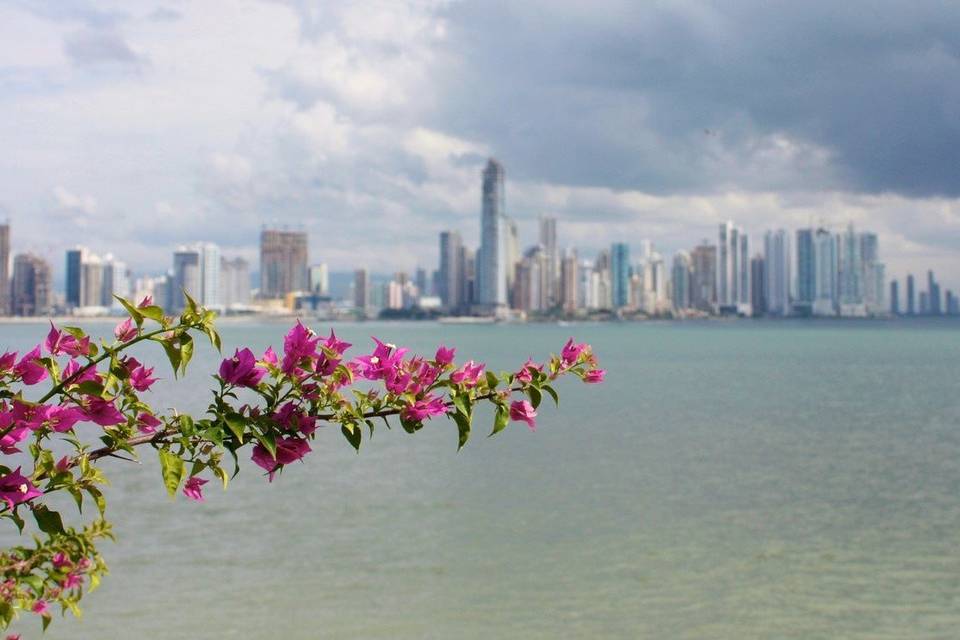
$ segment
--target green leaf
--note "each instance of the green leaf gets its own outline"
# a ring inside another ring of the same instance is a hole
[[[351,423],[344,423],[341,427],[341,431],[347,440],[355,449],[358,453],[362,440],[362,430],[359,425],[355,425]]]
[[[499,381],[497,375],[491,371],[487,370],[486,373],[486,378],[488,386],[491,391],[496,389]]]
[[[195,435],[196,431],[195,425],[192,416],[185,414],[178,415],[178,420],[180,424],[180,429],[181,435],[188,437]]]
[[[180,365],[181,375],[185,374],[188,364],[192,358],[194,351],[193,337],[185,333],[180,336]]]
[[[199,306],[197,302],[183,289],[183,294],[185,298],[188,308],[192,313],[197,314],[199,313]]]
[[[469,398],[463,395],[458,394],[452,397],[454,405],[458,412],[464,416],[469,417],[471,414],[471,407],[469,403]]]
[[[137,309],[145,317],[162,324],[164,317],[163,309],[158,306],[152,305]]]
[[[505,405],[498,404],[496,409],[494,421],[494,426],[490,436],[492,436],[503,430],[509,423],[509,411]]]
[[[181,482],[184,470],[184,462],[179,456],[166,449],[159,449],[158,451],[164,483],[171,498],[175,497],[177,491]]]
[[[539,389],[530,386],[527,390],[532,404],[535,409],[538,408],[542,400],[542,395]]]
[[[176,347],[173,339],[165,339],[160,341],[172,367],[174,376],[176,378],[180,369],[181,361],[181,350]]]
[[[51,535],[64,533],[64,529],[61,517],[59,513],[51,510],[43,505],[35,505],[32,510],[34,517],[41,531]]]
[[[260,434],[255,435],[262,446],[267,449],[273,459],[276,460],[276,442],[274,434],[270,431]]]
[[[542,390],[546,391],[552,398],[558,408],[559,406],[559,397],[557,393],[553,387],[549,385],[543,385]]]
[[[229,477],[225,471],[219,466],[212,466],[211,469],[215,476],[216,476],[222,480],[224,490],[226,490],[228,486],[229,482]]]
[[[130,316],[135,322],[137,324],[138,328],[142,326],[144,315],[131,302],[120,296],[114,295],[113,297],[118,300]]]
[[[244,432],[246,424],[243,416],[237,413],[227,413],[224,417],[224,419],[231,431],[241,444],[244,442]]]
[[[106,508],[106,501],[101,491],[95,487],[90,486],[85,488],[88,493],[94,500],[98,508],[101,517],[104,516]]]
[[[468,416],[458,412],[454,412],[452,416],[458,427],[459,437],[458,451],[463,448],[469,438],[471,426],[471,418]]]

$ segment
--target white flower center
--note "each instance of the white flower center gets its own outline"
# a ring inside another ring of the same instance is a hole
[[[18,488],[21,493],[26,494],[28,491],[28,487],[26,483],[22,483]]]

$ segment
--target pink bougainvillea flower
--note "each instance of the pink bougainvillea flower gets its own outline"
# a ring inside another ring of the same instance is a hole
[[[131,372],[129,380],[131,385],[135,390],[143,392],[148,390],[159,379],[151,377],[154,370],[152,367],[148,368],[142,365],[135,367]]]
[[[90,340],[89,336],[85,336],[79,339],[68,333],[59,331],[51,322],[50,329],[43,345],[51,355],[59,355],[64,353],[74,357],[88,355],[90,351]]]
[[[14,366],[17,356],[17,352],[4,352],[0,357],[0,374],[10,371]]]
[[[71,467],[71,462],[70,457],[65,455],[60,458],[55,465],[55,469],[59,472],[67,471]]]
[[[453,363],[455,356],[455,348],[448,348],[442,345],[437,350],[435,356],[435,362],[443,366],[449,365]]]
[[[535,431],[535,419],[538,414],[530,402],[526,400],[512,402],[510,409],[510,418],[515,421],[521,421],[526,422],[531,431]]]
[[[117,325],[114,330],[114,334],[117,340],[121,342],[128,342],[137,336],[137,327],[129,316],[127,319]]]
[[[587,372],[584,377],[584,381],[591,384],[597,384],[603,382],[605,377],[605,370],[601,369],[594,369]]]
[[[149,306],[153,306],[154,303],[152,295],[146,295],[140,302],[137,306],[139,308],[144,308]]]
[[[126,419],[122,413],[117,409],[113,401],[97,397],[88,396],[84,403],[84,415],[90,420],[101,426],[110,426],[123,423]]]
[[[394,345],[382,342],[374,337],[376,346],[372,354],[357,357],[354,361],[358,367],[357,371],[360,376],[369,380],[385,380],[391,371],[399,366],[408,350],[404,348],[398,348]]]
[[[235,350],[233,358],[224,359],[220,365],[219,374],[224,381],[229,384],[254,388],[266,374],[266,370],[257,366],[256,357],[249,348]]]
[[[137,426],[139,431],[146,434],[152,434],[156,432],[157,427],[161,426],[162,422],[150,413],[142,412],[137,416]]]
[[[38,383],[47,377],[47,370],[40,361],[41,355],[39,344],[34,349],[27,353],[23,357],[14,367],[14,374],[20,377],[23,384],[30,386]]]
[[[61,569],[72,567],[72,563],[64,552],[57,552],[51,559],[53,566],[58,570],[63,570]]]
[[[316,372],[323,376],[330,376],[342,362],[342,357],[351,344],[338,339],[333,330],[331,330],[330,336],[320,342],[323,349],[318,355],[318,359],[316,365]]]
[[[276,458],[272,457],[267,449],[260,444],[255,445],[251,460],[269,473],[270,481],[272,481],[274,473],[279,466],[289,464],[303,458],[311,449],[307,441],[295,436],[277,438],[276,446]]]
[[[268,346],[263,355],[261,359],[264,363],[273,366],[278,366],[278,360],[277,356],[272,347],[273,346]]]
[[[561,352],[561,357],[565,366],[569,367],[575,365],[578,361],[582,353],[590,347],[585,344],[579,344],[575,343],[572,337],[571,337],[564,346]]]
[[[78,422],[84,419],[84,413],[76,408],[56,405],[54,406],[41,406],[37,408],[37,416],[39,420],[39,425],[60,433],[68,432]]]
[[[29,432],[29,428],[17,419],[15,409],[12,409],[4,402],[0,404],[0,432],[5,433],[0,440],[0,452],[9,455],[20,451],[15,445],[24,439]]]
[[[442,399],[428,395],[422,399],[418,400],[412,404],[405,407],[401,410],[401,417],[407,420],[419,422],[447,412],[447,407]]]
[[[61,588],[65,590],[74,588],[83,585],[83,578],[81,574],[77,573],[69,573],[64,579],[61,584]]]
[[[483,373],[485,366],[483,363],[477,364],[471,359],[459,369],[453,372],[450,376],[450,380],[456,384],[463,384],[468,387],[475,386],[478,382],[479,378]]]
[[[21,474],[21,469],[19,466],[16,470],[0,477],[0,501],[4,501],[11,510],[16,505],[25,502],[43,494],[30,481],[30,480]]]
[[[527,361],[523,366],[515,375],[515,380],[523,384],[527,384],[532,381],[534,372],[538,371],[542,371],[542,365],[538,365],[532,361],[529,357]]]
[[[183,490],[183,494],[188,498],[198,502],[203,502],[204,500],[202,493],[202,489],[203,485],[207,484],[208,480],[202,479],[197,476],[192,476],[186,480]]]
[[[316,351],[319,338],[298,320],[296,324],[287,334],[284,339],[284,355],[281,370],[287,374],[292,374],[300,365],[305,358],[312,358],[316,356]]]
[[[98,375],[95,367],[83,365],[76,360],[71,359],[64,368],[62,375],[62,380],[70,380],[70,386],[79,384],[85,381],[98,381]]]
[[[31,609],[32,612],[38,615],[45,616],[49,616],[50,614],[48,606],[46,600],[37,600]]]

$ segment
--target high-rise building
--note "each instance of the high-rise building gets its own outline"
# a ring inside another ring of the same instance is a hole
[[[261,298],[281,298],[292,292],[300,292],[308,290],[308,237],[305,231],[262,229],[260,239],[260,290],[259,294]]]
[[[10,295],[11,291],[10,272],[10,264],[11,260],[10,247],[10,227],[9,223],[0,224],[0,315],[9,315],[11,312]]]
[[[102,269],[102,291],[101,306],[108,308],[122,308],[114,296],[129,298],[130,294],[130,274],[125,264],[115,259],[110,253],[103,258]]]
[[[182,311],[185,307],[184,293],[189,294],[195,301],[199,299],[202,288],[202,264],[200,251],[198,247],[181,246],[173,253],[173,269],[171,310],[175,313]]]
[[[885,301],[886,288],[885,279],[885,268],[879,259],[879,245],[878,236],[874,233],[867,232],[860,234],[862,269],[863,295],[865,308],[870,315],[887,313],[887,305]]]
[[[221,256],[219,273],[220,285],[219,303],[226,310],[241,308],[249,304],[251,295],[249,265],[248,261],[241,257],[230,259]]]
[[[362,268],[355,270],[353,287],[354,297],[354,307],[362,312],[369,306],[371,301],[370,294],[370,280],[368,271]]]
[[[83,295],[82,291],[83,275],[83,266],[86,256],[86,249],[80,247],[66,251],[65,290],[65,301],[68,308],[73,309],[83,306]]]
[[[90,308],[103,307],[104,295],[104,262],[99,256],[87,253],[81,266],[81,290],[82,294],[81,301],[81,307]]]
[[[329,283],[329,275],[327,263],[320,263],[309,267],[309,290],[313,295],[322,296],[327,296],[330,294]]]
[[[931,315],[940,315],[942,310],[941,305],[941,292],[939,283],[935,279],[933,271],[929,269],[928,274],[928,289],[927,293],[928,303],[928,313]]]
[[[579,308],[579,288],[580,284],[579,265],[576,250],[568,249],[561,259],[560,270],[559,298],[558,302],[562,307],[563,311],[567,313],[573,313]]]
[[[51,270],[47,261],[41,257],[31,254],[19,254],[14,258],[11,292],[12,314],[20,316],[36,316],[48,314],[50,310],[52,293]]]
[[[925,315],[929,314],[929,297],[927,292],[921,291],[919,294],[919,311],[918,309],[920,315]]]
[[[824,228],[818,228],[813,236],[814,278],[814,295],[812,313],[818,316],[831,316],[836,315],[838,307],[838,273],[839,269],[838,260],[837,242],[833,234]]]
[[[750,284],[749,243],[747,234],[728,221],[719,225],[716,274],[717,282],[717,293],[719,312],[750,315]]]
[[[205,308],[222,309],[220,276],[221,256],[219,246],[213,243],[206,242],[199,245],[201,260],[201,289],[197,301]]]
[[[958,296],[954,294],[951,290],[946,290],[946,314],[952,316],[960,315],[960,300],[958,300]]]
[[[791,299],[790,295],[791,275],[790,245],[788,232],[782,228],[776,231],[768,231],[765,235],[764,240],[765,256],[764,260],[765,270],[765,299],[767,313],[779,316],[788,316],[791,311]]]
[[[693,273],[691,291],[692,304],[694,308],[707,312],[712,312],[716,310],[717,302],[717,248],[705,241],[691,251],[691,258]]]
[[[508,259],[507,239],[508,227],[505,211],[505,174],[503,166],[495,159],[490,158],[483,172],[482,183],[481,245],[477,258],[477,303],[487,310],[496,310],[507,305]]]
[[[515,266],[521,259],[521,253],[519,239],[518,228],[516,222],[507,216],[504,216],[506,237],[505,238],[505,247],[506,289],[509,303],[509,295],[513,285],[513,278],[515,271]]]
[[[625,243],[614,243],[609,251],[612,306],[616,309],[626,307],[630,300],[630,279],[631,275],[629,246]]]
[[[864,275],[862,251],[863,246],[851,223],[844,234],[838,240],[839,252],[839,292],[840,314],[846,316],[863,316],[867,314],[864,295]]]
[[[478,294],[477,275],[477,260],[475,251],[465,246],[461,246],[458,256],[460,275],[459,299],[461,308],[471,305],[476,303]]]
[[[539,220],[539,240],[545,251],[547,258],[548,303],[551,307],[557,305],[561,296],[558,290],[559,282],[559,265],[560,257],[557,244],[557,222],[555,217],[549,216],[541,216]]]
[[[766,297],[768,288],[766,263],[764,257],[760,255],[757,255],[751,259],[752,298],[751,303],[753,316],[762,316],[766,314],[768,310]]]
[[[906,283],[906,311],[908,315],[916,315],[916,297],[914,276],[908,273]]]
[[[890,282],[890,313],[893,315],[900,315],[899,294],[899,282],[895,279]]]
[[[462,289],[464,285],[462,272],[463,264],[463,250],[462,241],[459,233],[455,231],[442,231],[439,237],[439,276],[438,280],[439,288],[438,293],[443,307],[449,311],[460,309],[464,304]]]
[[[811,228],[797,230],[796,235],[797,265],[797,277],[796,298],[793,302],[794,310],[797,315],[811,315],[814,301],[816,294],[816,275],[815,230]]]
[[[428,282],[426,270],[421,267],[416,267],[414,283],[416,287],[418,296],[429,296],[431,293],[428,287]]]
[[[689,253],[681,250],[676,253],[673,258],[671,278],[672,288],[672,305],[674,310],[682,310],[689,309],[692,305],[692,293],[691,289],[693,280],[693,267],[691,257]]]

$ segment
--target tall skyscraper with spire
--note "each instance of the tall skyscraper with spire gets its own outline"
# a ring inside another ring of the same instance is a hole
[[[481,245],[477,261],[478,303],[488,311],[503,307],[507,304],[507,252],[506,239],[508,224],[505,213],[505,174],[503,166],[496,159],[490,158],[483,172],[482,183]]]

